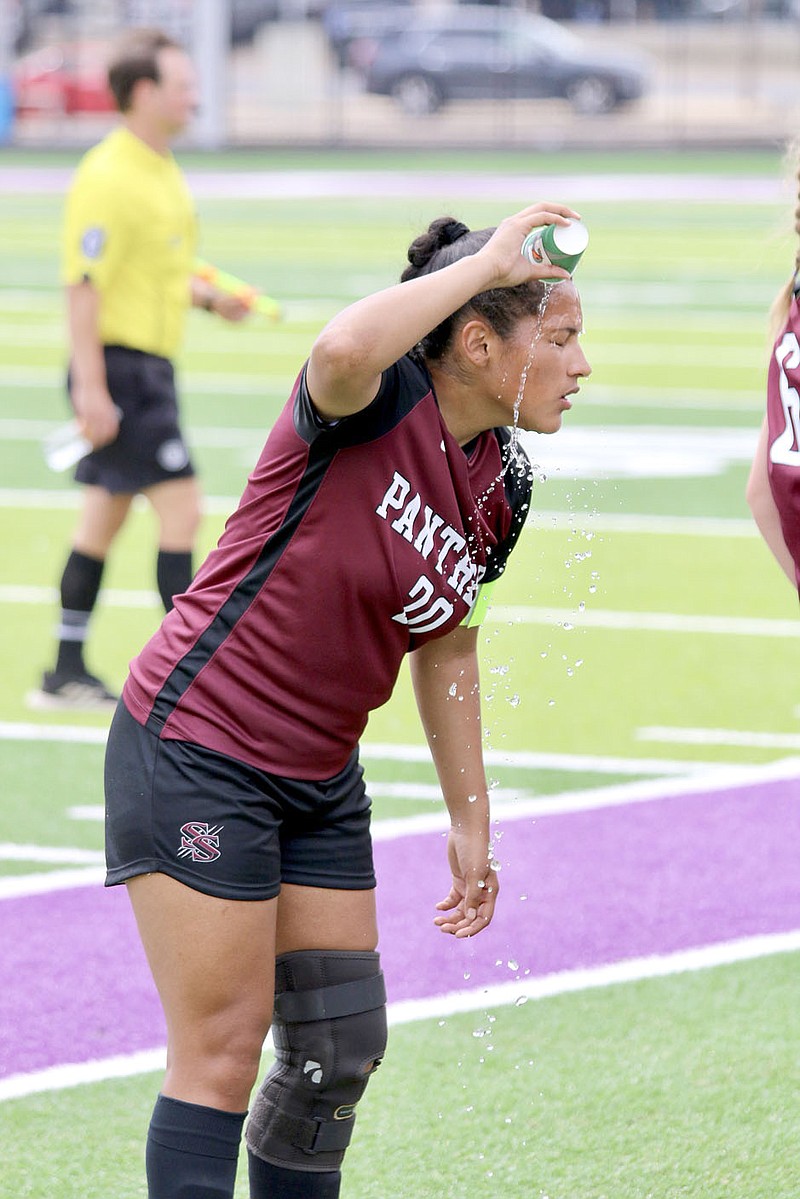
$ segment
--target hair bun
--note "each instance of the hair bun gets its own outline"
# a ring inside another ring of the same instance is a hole
[[[462,222],[450,216],[443,216],[432,221],[426,231],[414,240],[408,250],[409,265],[400,277],[404,281],[428,270],[432,262],[440,252],[470,233],[469,228]],[[451,254],[451,259],[455,260],[460,254],[454,250]]]
[[[453,218],[445,218],[439,228],[440,243],[443,245],[449,245],[455,242],[470,232],[469,228],[462,222]]]

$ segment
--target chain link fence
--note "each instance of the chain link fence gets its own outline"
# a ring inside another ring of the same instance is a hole
[[[410,27],[439,19],[423,0],[127,0],[0,0],[0,138],[16,146],[84,145],[96,139],[114,119],[104,87],[104,64],[113,37],[126,25],[157,24],[189,46],[200,69],[203,105],[191,140],[203,146],[325,146],[579,148],[726,146],[776,146],[795,136],[800,116],[800,0],[534,0],[524,9],[503,4],[464,7],[450,3],[445,34],[426,48],[407,33]],[[583,79],[563,86],[549,83],[547,56],[557,51],[586,66]],[[544,49],[530,46],[528,25],[539,16],[558,22],[544,27]],[[610,70],[634,72],[640,84],[621,83],[613,95],[607,76]]]

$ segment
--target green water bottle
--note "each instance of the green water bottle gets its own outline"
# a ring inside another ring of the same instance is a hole
[[[588,244],[589,236],[587,227],[580,220],[572,220],[569,224],[564,226],[553,224],[536,228],[529,233],[522,243],[521,254],[534,264],[548,264],[560,267],[572,274]]]

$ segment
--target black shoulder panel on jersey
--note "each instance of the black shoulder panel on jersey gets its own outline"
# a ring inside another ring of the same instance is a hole
[[[153,705],[147,724],[152,731],[158,733],[183,695],[204,666],[224,642],[264,586],[301,523],[319,489],[339,447],[324,438],[310,447],[306,468],[280,527],[264,544],[256,561],[221,607],[212,621],[166,679]]]
[[[295,397],[293,413],[295,428],[299,436],[310,445],[319,439],[330,439],[340,448],[367,443],[382,436],[396,427],[431,390],[431,381],[424,368],[406,355],[384,372],[378,393],[367,407],[337,421],[326,421],[318,414],[306,384],[306,367],[302,372]]]
[[[506,497],[512,511],[511,525],[506,538],[495,548],[483,581],[490,582],[500,577],[505,569],[509,557],[517,541],[529,511],[533,484],[533,471],[529,460],[517,437],[512,436],[508,428],[501,427],[494,430],[499,446],[503,468],[503,478]]]
[[[219,610],[210,624],[166,679],[153,705],[147,724],[155,733],[159,731],[203,667],[224,642],[264,586],[300,526],[336,455],[342,449],[374,440],[394,428],[431,390],[430,379],[422,368],[406,356],[385,372],[378,396],[366,409],[338,422],[321,422],[308,396],[303,372],[294,402],[294,418],[297,431],[309,446],[307,464],[281,526],[265,543],[256,561]]]

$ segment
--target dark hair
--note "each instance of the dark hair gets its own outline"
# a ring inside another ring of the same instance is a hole
[[[108,67],[108,84],[119,110],[124,113],[130,108],[133,89],[138,80],[145,79],[160,82],[158,55],[164,49],[183,49],[181,45],[159,29],[140,28],[127,31],[118,44]]]
[[[478,294],[426,335],[417,346],[417,352],[427,359],[440,359],[448,350],[455,332],[473,312],[486,321],[502,339],[508,338],[521,318],[539,312],[546,291],[541,281],[532,280],[512,287],[490,289]],[[402,273],[401,282],[448,267],[463,257],[477,253],[489,240],[495,230],[490,228],[473,231],[453,217],[445,216],[432,221],[427,231],[416,238],[408,249],[409,266]]]

